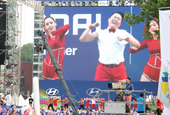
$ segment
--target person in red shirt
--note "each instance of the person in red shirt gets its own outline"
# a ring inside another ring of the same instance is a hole
[[[81,96],[81,100],[77,103],[80,103],[80,105],[79,109],[82,109],[80,108],[84,109],[84,101],[82,97]]]
[[[132,112],[137,111],[137,104],[133,104],[133,108],[131,109],[134,111]],[[132,96],[133,102],[134,102],[138,101],[133,97]]]
[[[51,110],[49,108],[51,107],[54,112],[53,103],[53,99],[52,101],[51,97],[49,97],[49,102],[48,109]]]
[[[55,18],[47,16],[49,17],[45,17],[44,22],[44,28],[47,35],[46,38],[53,53],[60,69],[61,69],[61,73],[62,72],[63,66],[64,52],[65,48],[65,34],[70,27],[70,25],[68,24],[65,25],[56,30],[57,22],[56,24]],[[57,75],[56,70],[54,66],[50,56],[48,52],[47,53],[47,54],[43,62],[43,79],[56,80],[56,79],[58,80],[59,78],[58,73]]]
[[[100,105],[99,106],[101,111],[104,111],[104,103],[100,103]],[[106,101],[102,98],[100,98],[100,101]]]
[[[163,110],[161,101],[158,99],[157,98],[154,104],[156,105],[157,109],[157,114],[160,115],[162,114]]]
[[[90,101],[87,96],[86,100],[86,104],[85,109],[88,107],[90,110],[89,101]]]
[[[58,108],[57,101],[60,99],[56,97],[54,100],[54,105],[56,108],[57,110]]]
[[[68,98],[66,96],[65,99],[62,100],[65,102],[64,107],[67,107],[68,109]]]
[[[153,38],[149,39],[147,39],[143,40],[140,44],[140,47],[138,48],[136,48],[132,46],[129,50],[130,54],[131,52],[132,54],[142,50],[148,48],[150,55],[150,57],[146,65],[145,65],[143,73],[142,73],[140,81],[144,81],[147,82],[145,81],[149,82],[147,81],[155,82],[159,82],[159,76],[161,65],[161,55],[160,50],[161,52],[160,45],[160,39],[158,39],[158,35],[155,32],[155,30],[159,30],[158,20],[154,18],[150,21],[149,27],[150,25],[150,29],[148,30],[150,34],[151,34]],[[146,26],[144,26],[143,34],[144,32],[146,35]]]

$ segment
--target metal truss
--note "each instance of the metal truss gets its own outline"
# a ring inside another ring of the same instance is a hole
[[[12,91],[10,92],[13,98],[11,99],[12,103],[12,104],[17,105],[19,101],[18,98],[20,94],[20,77],[21,59],[21,35],[22,25],[21,27],[22,21],[21,23],[22,15],[21,13],[22,9],[22,5],[15,0],[8,0],[7,3],[7,10],[6,15],[7,13],[6,22],[7,22],[6,27],[7,34],[6,37],[6,46],[10,45],[9,44],[10,42],[11,47],[9,50],[8,47],[7,46],[6,52],[6,61],[8,65],[9,68],[6,67],[5,75],[4,79],[5,85],[4,91],[5,89],[5,93],[7,93],[6,89],[10,89]],[[11,74],[12,76],[13,77],[8,77],[7,78],[8,74]],[[6,75],[6,74],[10,69],[12,71]],[[6,83],[10,83],[10,85],[6,85]],[[9,51],[11,50],[11,52],[9,55]]]
[[[36,11],[40,11],[38,12],[44,11],[44,7],[41,5],[41,1],[29,0],[16,0],[32,8]]]

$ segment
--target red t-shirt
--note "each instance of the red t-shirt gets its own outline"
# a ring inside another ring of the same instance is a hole
[[[162,104],[160,100],[158,98],[157,101],[157,108],[160,108],[158,109],[163,110],[162,108]]]
[[[84,100],[80,100],[81,105],[84,105]]]
[[[104,103],[100,103],[100,106],[103,107],[104,105]],[[104,101],[106,100],[102,100],[100,101]]]
[[[65,99],[65,104],[68,104],[68,99]]]
[[[53,100],[51,99],[49,99],[49,104],[52,104],[53,102]]]
[[[57,106],[57,103],[58,99],[55,99],[54,101],[54,105]]]

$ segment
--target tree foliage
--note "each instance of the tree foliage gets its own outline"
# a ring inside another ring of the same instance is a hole
[[[24,45],[23,46],[21,49],[21,61],[24,62],[33,62],[33,50],[34,46],[33,48],[33,43],[29,43]]]
[[[141,8],[141,12],[140,15],[136,15],[135,13],[132,14],[128,12],[126,12],[125,17],[125,19],[124,19],[127,23],[127,24],[132,26],[136,24],[139,24],[141,22],[145,22],[146,26],[147,37],[150,38],[152,37],[148,31],[149,27],[149,20],[153,19],[151,18],[155,18],[159,19],[159,8],[168,7],[170,6],[170,0],[130,0],[131,2],[133,1],[135,5],[135,7],[138,6]],[[159,37],[159,31],[155,31],[158,35]],[[145,34],[143,38],[146,38],[146,36]]]

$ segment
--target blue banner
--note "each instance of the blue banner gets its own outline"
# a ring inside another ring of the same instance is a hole
[[[81,96],[86,102],[86,97],[91,98],[95,96],[97,100],[98,98],[98,94],[97,96],[98,91],[98,87],[101,90],[114,90],[108,88],[108,83],[112,83],[114,82],[104,81],[69,81],[67,80],[66,82],[70,91],[75,102],[77,107],[79,107],[79,103],[76,102],[80,101]],[[67,97],[60,81],[52,80],[40,80],[39,84],[40,88],[40,99],[41,107],[47,106],[49,104],[48,99],[49,101],[49,97],[51,97],[55,99],[55,97],[59,98],[58,102],[58,106],[61,106],[63,102],[61,101],[66,97]],[[153,93],[154,99],[156,99],[157,93],[158,82],[132,82],[133,85],[135,90],[142,90],[142,92],[145,88],[145,90]],[[100,93],[100,98],[102,98],[108,101],[108,94],[106,93]],[[111,92],[110,94],[110,98],[113,102],[117,96],[115,92]],[[141,92],[133,92],[131,96],[137,99],[139,96]],[[146,98],[149,98],[150,93],[146,93]],[[90,105],[91,107],[91,103],[90,101]],[[151,86],[153,87],[150,87]],[[123,95],[122,96],[123,98]],[[69,105],[70,107],[70,104]]]

